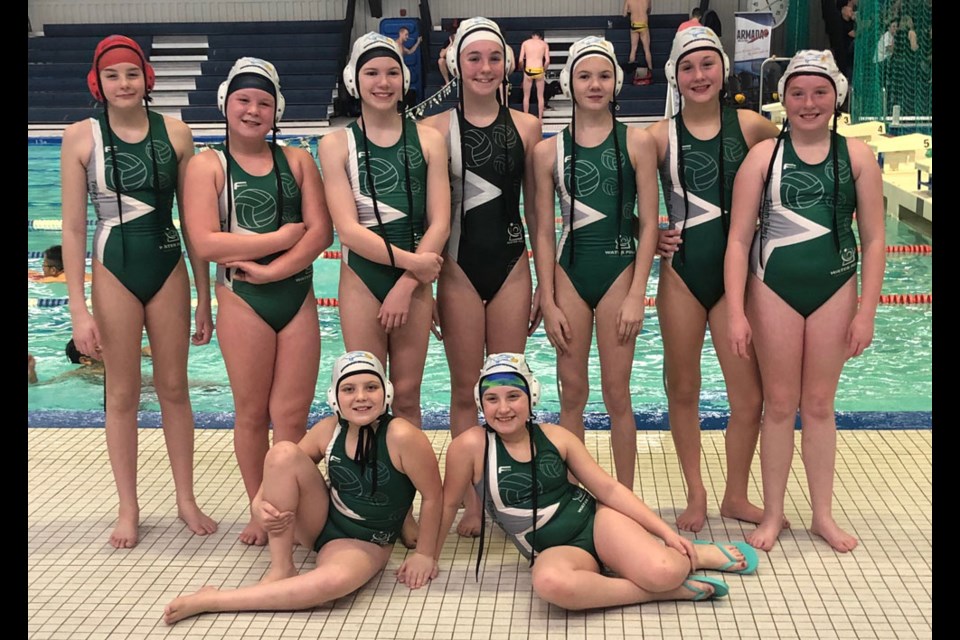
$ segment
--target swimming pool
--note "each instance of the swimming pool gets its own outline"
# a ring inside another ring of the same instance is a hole
[[[874,343],[864,354],[845,365],[836,401],[841,426],[891,427],[898,426],[929,427],[932,398],[932,305],[881,305],[878,310]],[[71,334],[65,283],[44,283],[28,282],[28,350],[35,355],[41,384],[76,367],[64,357],[64,346]],[[28,144],[28,270],[39,270],[42,259],[37,255],[50,245],[60,243],[60,230],[35,229],[36,221],[60,219],[59,143],[45,139]],[[102,386],[76,377],[28,387],[28,424],[35,426],[102,425]],[[662,349],[657,315],[653,307],[646,309],[643,331],[637,342],[631,389],[638,426],[649,428],[665,427],[666,401],[662,383]],[[193,406],[199,426],[232,426],[232,399],[216,335],[208,346],[191,347],[189,365]],[[425,426],[443,426],[449,403],[449,376],[442,344],[431,337],[422,387]],[[930,294],[933,264],[929,254],[891,253],[888,258],[883,294]],[[344,350],[336,307],[319,308],[322,343],[320,372],[312,413],[329,413],[324,399],[332,362]],[[721,427],[728,407],[721,374],[708,333],[703,358],[701,409],[707,413],[706,428]],[[554,354],[541,327],[528,342],[527,355],[544,388],[540,409],[549,414],[559,411]],[[314,266],[314,289],[318,298],[336,298],[340,262],[336,259],[318,259]],[[929,244],[931,240],[896,220],[887,218],[887,245]],[[590,357],[591,392],[586,411],[603,413],[595,342]],[[148,384],[141,400],[142,424],[159,424],[157,397]],[[646,292],[650,298],[656,295],[660,261],[655,260]],[[605,427],[606,421],[593,415],[587,426]],[[144,377],[151,373],[149,360],[143,362]],[[330,250],[340,249],[337,239]]]

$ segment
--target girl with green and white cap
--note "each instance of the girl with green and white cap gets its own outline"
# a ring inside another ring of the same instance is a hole
[[[773,548],[783,524],[785,493],[794,447],[794,431],[798,409],[802,430],[802,455],[809,487],[812,512],[812,531],[841,553],[855,548],[858,539],[840,528],[831,514],[836,451],[835,395],[845,360],[860,355],[872,340],[885,263],[885,229],[880,169],[873,154],[864,142],[845,138],[836,133],[836,119],[849,87],[829,51],[804,50],[794,55],[778,85],[787,118],[779,138],[758,143],[747,155],[736,178],[724,276],[728,296],[729,348],[741,358],[750,358],[753,343],[763,382],[764,410],[760,448],[765,516],[746,540],[763,551]],[[858,302],[857,273],[858,251],[852,223],[855,212],[864,270]]]
[[[604,404],[610,416],[611,443],[618,481],[632,489],[636,457],[636,427],[630,397],[630,375],[633,366],[636,340],[643,324],[645,289],[657,242],[657,193],[654,139],[643,129],[626,126],[615,119],[616,98],[624,79],[612,43],[593,35],[573,43],[560,78],[561,88],[574,102],[572,123],[559,134],[538,144],[534,152],[537,224],[534,252],[545,329],[550,343],[556,350],[558,375],[561,386],[561,422],[583,440],[583,415],[589,392],[587,364],[595,324]],[[559,198],[564,230],[557,241],[554,222],[554,205]]]
[[[390,414],[394,391],[379,360],[370,352],[356,351],[343,354],[335,362],[326,399],[335,413],[314,425],[299,443],[279,442],[266,455],[263,483],[253,501],[253,515],[269,535],[270,568],[257,585],[222,591],[209,586],[187,596],[177,597],[164,608],[164,621],[169,624],[203,612],[244,611],[288,611],[312,608],[350,594],[385,568],[416,493],[420,491],[422,532],[415,552],[407,554],[397,571],[397,580],[412,589],[423,587],[438,574],[434,558],[442,507],[442,489],[436,456],[426,434],[408,421]],[[317,551],[315,569],[299,575],[292,556],[295,543]],[[325,459],[329,478],[325,479],[316,464]]]
[[[462,492],[472,487],[489,515],[532,566],[532,589],[546,601],[566,609],[589,609],[665,600],[701,600],[728,595],[728,586],[723,580],[692,573],[702,569],[751,575],[760,563],[757,553],[746,543],[691,542],[676,532],[630,490],[618,482],[597,464],[581,440],[563,426],[537,422],[532,412],[540,396],[540,386],[521,353],[499,353],[487,357],[475,387],[475,400],[485,422],[456,437],[446,450],[443,507],[438,553],[456,514]],[[482,525],[476,568],[478,577],[486,531]],[[570,471],[581,481],[583,488],[568,481]]]
[[[276,135],[285,105],[276,68],[268,61],[247,57],[238,59],[217,92],[218,105],[225,118],[226,141],[198,154],[190,163],[185,180],[184,214],[187,231],[202,258],[218,263],[216,289],[218,305],[217,330],[235,404],[234,448],[248,498],[252,500],[263,479],[263,461],[270,445],[270,424],[273,430],[273,442],[299,441],[306,431],[308,413],[315,391],[320,355],[320,333],[312,281],[312,263],[333,238],[320,175],[313,158],[306,150],[276,145]],[[244,544],[265,545],[267,534],[252,518],[238,536]],[[265,139],[272,131],[273,141]]]
[[[732,109],[723,104],[731,64],[717,35],[708,27],[694,26],[677,32],[665,70],[671,89],[679,92],[681,106],[673,117],[659,121],[647,129],[656,140],[658,166],[669,220],[668,228],[659,232],[660,268],[656,304],[664,350],[664,384],[668,402],[669,425],[687,488],[687,507],[675,518],[679,529],[696,532],[704,526],[707,514],[707,494],[701,471],[700,420],[701,358],[707,326],[723,373],[730,411],[725,438],[727,482],[720,508],[721,516],[758,523],[764,512],[747,499],[748,480],[759,431],[762,403],[760,377],[755,361],[738,359],[728,346],[727,300],[723,285],[723,264],[734,178],[748,150],[758,142],[777,136],[777,126],[753,111]]]

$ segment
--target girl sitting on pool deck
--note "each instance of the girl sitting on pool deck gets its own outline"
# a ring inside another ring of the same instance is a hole
[[[415,552],[409,553],[397,571],[397,580],[412,589],[420,588],[437,575],[435,548],[442,504],[442,489],[436,456],[426,434],[406,420],[389,414],[394,391],[378,359],[372,353],[356,351],[339,356],[334,365],[327,401],[336,413],[314,425],[299,443],[281,442],[272,447],[265,458],[263,483],[253,501],[253,513],[259,524],[268,532],[271,567],[258,585],[222,591],[210,586],[173,600],[164,608],[164,621],[170,624],[203,612],[242,611],[289,611],[315,607],[356,591],[385,567],[417,490],[421,493],[421,532]],[[298,575],[291,553],[295,542],[317,551],[315,570]],[[316,465],[326,458],[329,478],[325,481]]]
[[[578,437],[560,425],[535,423],[532,410],[539,398],[540,387],[521,354],[503,353],[487,357],[475,389],[475,399],[486,421],[456,437],[446,450],[443,516],[437,548],[437,554],[456,515],[463,492],[472,484],[489,514],[533,567],[533,590],[546,601],[567,609],[587,609],[673,599],[700,600],[727,595],[728,587],[722,580],[690,573],[703,568],[745,574],[754,573],[758,564],[758,554],[745,542],[729,543],[692,542],[679,535],[627,488],[615,480],[596,463]],[[588,490],[567,481],[570,470]],[[481,526],[480,549],[482,554],[484,530]],[[617,575],[600,573],[604,567]]]
[[[876,159],[864,142],[839,136],[829,123],[846,97],[847,83],[829,51],[799,51],[787,66],[778,88],[788,118],[778,139],[759,142],[744,159],[735,181],[730,229],[724,267],[728,305],[730,347],[739,357],[748,358],[752,339],[761,373],[764,401],[760,455],[765,513],[757,529],[746,538],[755,547],[769,551],[777,540],[783,524],[785,492],[794,448],[794,430],[798,408],[802,427],[802,455],[808,481],[812,511],[812,531],[841,553],[855,548],[857,539],[839,528],[831,513],[836,450],[835,395],[845,360],[859,355],[871,344],[885,265],[885,235],[881,175]],[[862,246],[863,278],[859,304],[857,286],[858,250],[852,227],[854,210]]]

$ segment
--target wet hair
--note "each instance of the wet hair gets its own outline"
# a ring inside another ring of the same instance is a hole
[[[71,363],[76,364],[82,364],[81,358],[88,357],[86,354],[81,353],[76,346],[74,339],[71,338],[66,344],[65,351],[66,356]]]
[[[702,16],[702,12],[699,6],[692,8],[692,9],[690,14],[692,19],[693,18],[699,18]]]
[[[59,270],[63,271],[62,249],[61,245],[52,245],[44,251],[43,257],[50,265],[50,266]]]

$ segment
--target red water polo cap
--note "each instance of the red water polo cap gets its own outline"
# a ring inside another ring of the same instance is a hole
[[[151,92],[155,83],[155,73],[153,67],[147,61],[140,46],[131,38],[121,35],[112,35],[103,39],[96,47],[92,66],[87,76],[88,88],[95,99],[99,102],[104,101],[100,85],[99,72],[103,69],[112,65],[126,62],[140,67],[144,71],[147,95]]]

